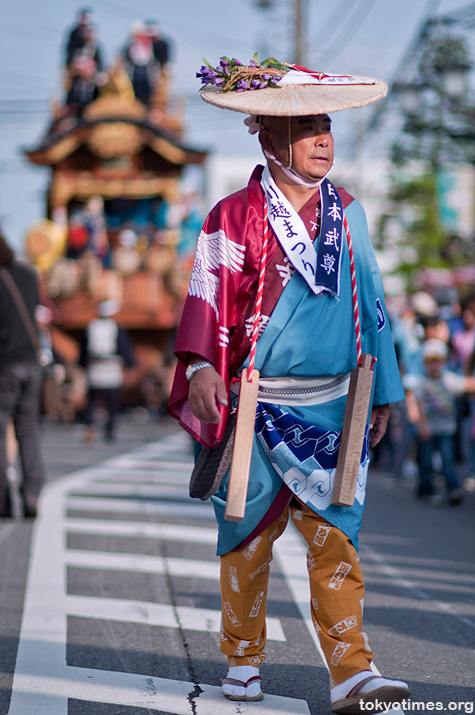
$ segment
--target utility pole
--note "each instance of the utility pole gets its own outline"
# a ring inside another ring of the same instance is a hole
[[[294,63],[304,67],[306,43],[304,36],[304,29],[306,26],[306,0],[295,0],[294,37]]]
[[[306,48],[306,38],[305,34],[308,20],[307,13],[307,6],[308,0],[294,0],[294,3],[290,4],[291,22],[293,25],[293,35],[292,62],[301,66],[305,65]],[[268,10],[273,8],[277,5],[277,0],[255,0],[257,7],[264,10]]]

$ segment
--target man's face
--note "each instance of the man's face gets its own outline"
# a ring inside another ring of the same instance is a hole
[[[315,181],[321,179],[327,174],[333,164],[334,152],[334,143],[331,131],[331,120],[327,114],[298,117],[292,117],[290,121],[290,138],[289,134],[289,119],[284,117],[272,118],[269,123],[266,117],[265,123],[270,133],[270,140],[273,145],[273,152],[277,159],[287,166],[289,165],[289,139],[292,146],[292,167],[301,177]]]

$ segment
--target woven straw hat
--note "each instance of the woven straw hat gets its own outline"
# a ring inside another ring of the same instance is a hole
[[[350,75],[327,75],[292,66],[292,70],[283,75],[277,86],[242,91],[224,90],[210,84],[201,90],[201,97],[206,102],[221,108],[253,115],[278,116],[299,116],[323,114],[364,106],[382,98],[387,94],[388,88],[384,82],[370,77]]]

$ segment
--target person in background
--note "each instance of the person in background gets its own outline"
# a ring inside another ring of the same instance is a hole
[[[471,367],[471,360],[475,347],[475,294],[471,293],[464,297],[460,303],[460,310],[461,318],[459,327],[454,331],[451,337],[453,368],[456,371],[468,376],[473,375],[473,371]],[[472,453],[475,449],[473,443],[472,426],[475,414],[475,403],[472,396],[464,394],[456,398],[457,414],[456,459],[468,468],[471,477],[474,470]]]
[[[157,22],[151,20],[145,21],[145,27],[148,34],[152,40],[153,51],[155,59],[158,64],[161,71],[163,72],[170,61],[170,51],[169,42],[162,36],[161,29]]]
[[[455,455],[456,413],[456,397],[466,392],[475,392],[475,377],[467,377],[446,369],[448,354],[447,344],[435,337],[424,342],[422,353],[425,373],[421,375],[407,375],[405,379],[406,386],[415,396],[418,406],[417,443],[417,455],[419,475],[417,490],[417,496],[436,505],[442,504],[443,496],[436,493],[433,482],[433,458],[435,451],[440,454],[446,486],[446,495],[449,505],[459,505],[463,499],[463,492],[457,471]]]
[[[94,412],[100,401],[105,402],[107,413],[107,420],[105,426],[105,440],[111,442],[115,440],[116,434],[116,424],[120,403],[120,395],[124,382],[124,368],[132,368],[135,364],[130,338],[126,330],[119,327],[113,316],[117,313],[120,307],[118,301],[111,299],[100,302],[98,308],[98,317],[88,325],[81,340],[80,349],[79,365],[86,369],[87,401],[84,416],[84,420],[87,427],[84,440],[87,444],[91,444],[95,439]]]
[[[65,378],[66,370],[63,358],[57,351],[54,346],[51,332],[52,310],[44,305],[39,305],[36,311],[36,316],[39,332],[39,339],[41,354],[41,363],[43,367],[43,382],[41,411],[45,418],[54,420],[60,417],[62,413],[62,402],[61,398],[62,388]]]
[[[33,342],[21,312],[8,286],[7,279],[12,279],[21,296],[33,328],[39,334],[35,313],[40,302],[37,276],[31,267],[16,260],[14,254],[4,238],[0,233],[0,313],[2,317],[0,323],[0,517],[14,517],[8,478],[8,457],[6,451],[6,438],[8,426],[12,421],[18,446],[22,476],[20,490],[23,501],[23,513],[26,518],[34,518],[37,514],[37,500],[46,477],[41,446],[39,427],[39,416],[43,371],[38,358],[37,347]]]
[[[154,52],[153,41],[144,22],[138,21],[132,24],[130,39],[123,52],[123,57],[125,69],[130,79],[136,98],[143,103],[146,107],[150,106],[156,79],[157,61]]]
[[[104,265],[108,264],[109,245],[105,215],[104,210],[104,201],[102,196],[96,195],[89,198],[84,208],[83,221],[88,234],[87,247],[87,251],[101,260]]]
[[[97,41],[96,31],[92,25],[85,25],[81,32],[82,43],[71,55],[68,65],[69,78],[70,84],[66,99],[66,105],[78,114],[82,114],[83,110],[98,97],[100,86],[104,83],[103,64],[102,54]]]
[[[475,491],[475,396],[471,394],[469,402],[469,410],[470,414],[467,420],[466,444],[468,445],[467,453],[468,475],[465,481],[465,489],[471,492]],[[466,374],[469,376],[475,376],[475,344],[473,349],[467,360],[466,367]],[[475,315],[475,293],[472,293],[466,301],[465,306],[468,309]]]
[[[470,369],[469,362],[475,348],[475,295],[469,295],[461,301],[461,309],[462,325],[453,334],[451,340],[457,360],[458,366],[465,375],[470,374]]]
[[[76,23],[70,31],[67,40],[65,50],[65,65],[68,67],[71,63],[75,53],[83,47],[86,43],[87,29],[93,25],[94,21],[94,17],[92,9],[85,7],[79,10]]]

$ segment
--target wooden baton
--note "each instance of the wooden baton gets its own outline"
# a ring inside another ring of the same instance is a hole
[[[246,367],[242,372],[241,377],[232,460],[228,485],[225,515],[225,520],[238,522],[242,520],[244,516],[247,496],[250,466],[254,432],[257,398],[259,383],[259,371],[255,369],[252,372],[252,379],[249,383],[247,376],[248,372]]]
[[[362,357],[361,365],[354,368],[351,374],[342,430],[339,452],[332,495],[332,505],[352,506],[354,502],[360,464],[370,404],[374,372],[371,368],[372,364],[372,355],[365,353]]]

